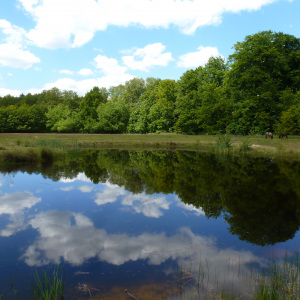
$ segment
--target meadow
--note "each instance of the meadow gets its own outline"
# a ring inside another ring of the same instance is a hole
[[[168,150],[213,151],[226,151],[232,154],[238,155],[247,152],[248,155],[300,159],[300,136],[290,136],[287,138],[280,138],[276,136],[272,139],[266,139],[264,135],[238,136],[240,135],[186,135],[178,134],[52,134],[8,133],[4,133],[0,135],[0,158],[3,159],[3,156],[17,154],[28,153],[29,149],[37,152],[39,154],[41,149],[51,149],[55,151],[87,149],[124,149],[129,150],[133,149],[156,150]]]

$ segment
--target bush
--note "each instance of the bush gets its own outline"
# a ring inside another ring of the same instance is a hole
[[[41,151],[41,155],[42,161],[51,162],[53,161],[53,152],[49,149],[42,149]]]

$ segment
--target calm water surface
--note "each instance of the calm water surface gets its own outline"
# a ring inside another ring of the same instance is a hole
[[[251,292],[253,282],[250,278],[253,271],[265,267],[270,257],[282,258],[299,250],[300,240],[299,230],[300,220],[300,163],[260,158],[234,157],[193,152],[137,151],[112,151],[105,150],[72,153],[63,161],[50,165],[0,166],[0,293],[8,299],[30,299],[32,282],[36,271],[51,274],[58,264],[62,266],[66,282],[65,293],[67,299],[134,299],[123,291],[125,290],[141,299],[203,299],[227,290],[246,299]]]

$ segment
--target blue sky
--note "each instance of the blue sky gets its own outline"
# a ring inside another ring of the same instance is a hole
[[[223,56],[226,60],[233,51],[234,44],[257,32],[267,30],[289,34],[299,37],[300,25],[300,0],[0,0],[0,97],[9,94],[17,96],[21,93],[38,93],[45,89],[57,87],[61,90],[74,90],[81,96],[95,86],[107,88],[121,84],[135,77],[145,78],[150,77],[178,80],[185,71],[205,64],[210,56]]]

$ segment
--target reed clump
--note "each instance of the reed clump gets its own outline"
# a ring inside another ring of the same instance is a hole
[[[53,273],[51,278],[48,278],[47,274],[44,270],[42,278],[40,276],[36,270],[35,276],[35,283],[33,283],[33,299],[36,300],[63,300],[64,296],[65,280],[64,280],[61,267],[58,265],[56,269],[54,269]]]
[[[282,263],[275,260],[271,260],[268,267],[265,271],[259,282],[259,285],[256,293],[254,297],[255,300],[269,300],[300,299],[300,268],[299,253],[296,253],[289,258],[287,256]]]
[[[221,135],[222,134],[218,135],[216,143],[216,146],[218,150],[226,150],[230,148],[233,142],[232,143],[232,139],[231,135],[227,134]]]

